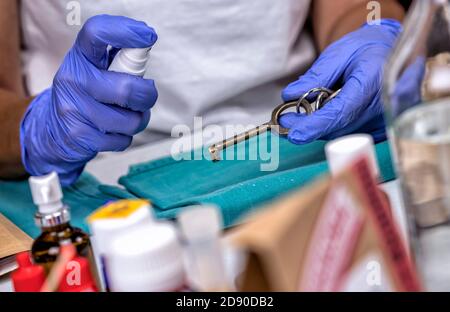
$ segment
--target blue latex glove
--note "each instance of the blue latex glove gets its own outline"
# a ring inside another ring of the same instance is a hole
[[[89,19],[79,33],[74,45],[68,53],[54,79],[52,87],[42,93],[32,101],[21,123],[21,134],[22,162],[30,175],[42,175],[53,171],[57,172],[63,185],[68,185],[76,181],[88,161],[95,157],[98,152],[107,151],[122,151],[131,144],[133,135],[145,129],[150,119],[150,109],[157,100],[157,91],[153,81],[130,75],[107,71],[111,58],[111,54],[121,48],[142,48],[152,46],[158,38],[155,31],[144,23],[124,17],[101,15]],[[114,49],[108,49],[109,45]]]
[[[337,89],[336,85],[342,85],[342,92],[322,109],[308,116],[302,114],[290,113],[281,116],[280,121],[282,126],[290,129],[287,139],[296,144],[303,144],[319,139],[328,140],[355,132],[372,134],[376,142],[386,139],[381,92],[384,65],[402,28],[400,23],[394,20],[383,19],[380,25],[365,25],[359,29],[345,36],[328,47],[321,55],[309,71],[287,87],[282,94],[283,100],[288,101],[297,99],[309,90],[316,87],[326,87],[332,89]]]

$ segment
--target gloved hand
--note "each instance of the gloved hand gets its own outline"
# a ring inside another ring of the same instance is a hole
[[[394,20],[383,19],[380,25],[365,25],[332,44],[324,51],[309,71],[287,87],[282,94],[284,101],[291,101],[297,99],[309,90],[316,87],[325,87],[336,90],[338,85],[342,85],[342,90],[339,95],[320,110],[309,116],[302,114],[288,113],[281,116],[280,121],[281,126],[291,129],[287,137],[292,143],[299,144],[308,143],[318,139],[328,140],[356,132],[372,134],[376,142],[386,139],[381,92],[384,65],[402,28],[400,23]]]
[[[74,45],[68,53],[54,79],[52,87],[42,93],[32,101],[21,123],[20,136],[22,152],[22,162],[30,175],[42,175],[54,171],[58,172],[62,185],[69,185],[76,181],[88,161],[95,157],[98,152],[107,151],[122,151],[131,144],[133,135],[145,129],[150,119],[150,109],[157,100],[157,92],[154,81],[126,74],[107,71],[113,52],[120,48],[142,48],[152,46],[158,38],[155,31],[144,23],[124,17],[101,15],[89,19],[79,33]]]

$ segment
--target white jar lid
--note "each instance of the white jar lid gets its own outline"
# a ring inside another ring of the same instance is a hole
[[[356,134],[354,135],[345,136],[327,143],[325,149],[327,159],[331,174],[334,176],[338,174],[345,169],[360,157],[365,157],[369,160],[369,165],[375,178],[379,176],[379,170],[375,155],[374,142],[372,136],[365,134]]]
[[[184,273],[181,247],[178,239],[176,230],[173,224],[166,222],[157,223],[153,223],[140,226],[116,238],[111,242],[110,249],[106,254],[106,267],[111,288],[114,291],[137,291],[141,292],[158,291],[172,291],[181,288],[184,280]]]
[[[150,203],[146,201],[138,200],[121,200],[101,207],[88,218],[88,223],[95,242],[95,250],[100,254],[104,254],[109,250],[111,241],[114,237],[130,230],[139,225],[155,222],[155,220]]]

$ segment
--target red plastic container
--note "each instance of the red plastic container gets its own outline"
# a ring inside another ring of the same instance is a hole
[[[19,266],[17,270],[12,273],[12,279],[14,290],[17,292],[39,292],[46,278],[45,271],[42,266],[33,264],[31,261],[30,252],[23,252],[16,255],[16,260]]]

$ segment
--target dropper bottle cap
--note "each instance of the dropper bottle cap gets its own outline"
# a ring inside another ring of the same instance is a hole
[[[58,176],[55,171],[47,175],[38,177],[30,177],[29,180],[32,196],[34,204],[39,207],[39,212],[44,214],[48,213],[52,213],[61,209],[63,206],[62,200],[63,196]]]
[[[63,195],[57,172],[53,172],[47,175],[38,177],[29,177],[29,183],[34,204],[38,206],[38,212],[36,215],[36,221],[39,226],[51,226],[68,222],[70,217],[67,207],[66,208],[62,201]]]
[[[146,70],[146,66],[149,56],[149,51],[151,50],[151,46],[146,48],[125,48],[120,50],[117,54],[109,67],[109,71],[119,72],[139,76],[144,76]]]

